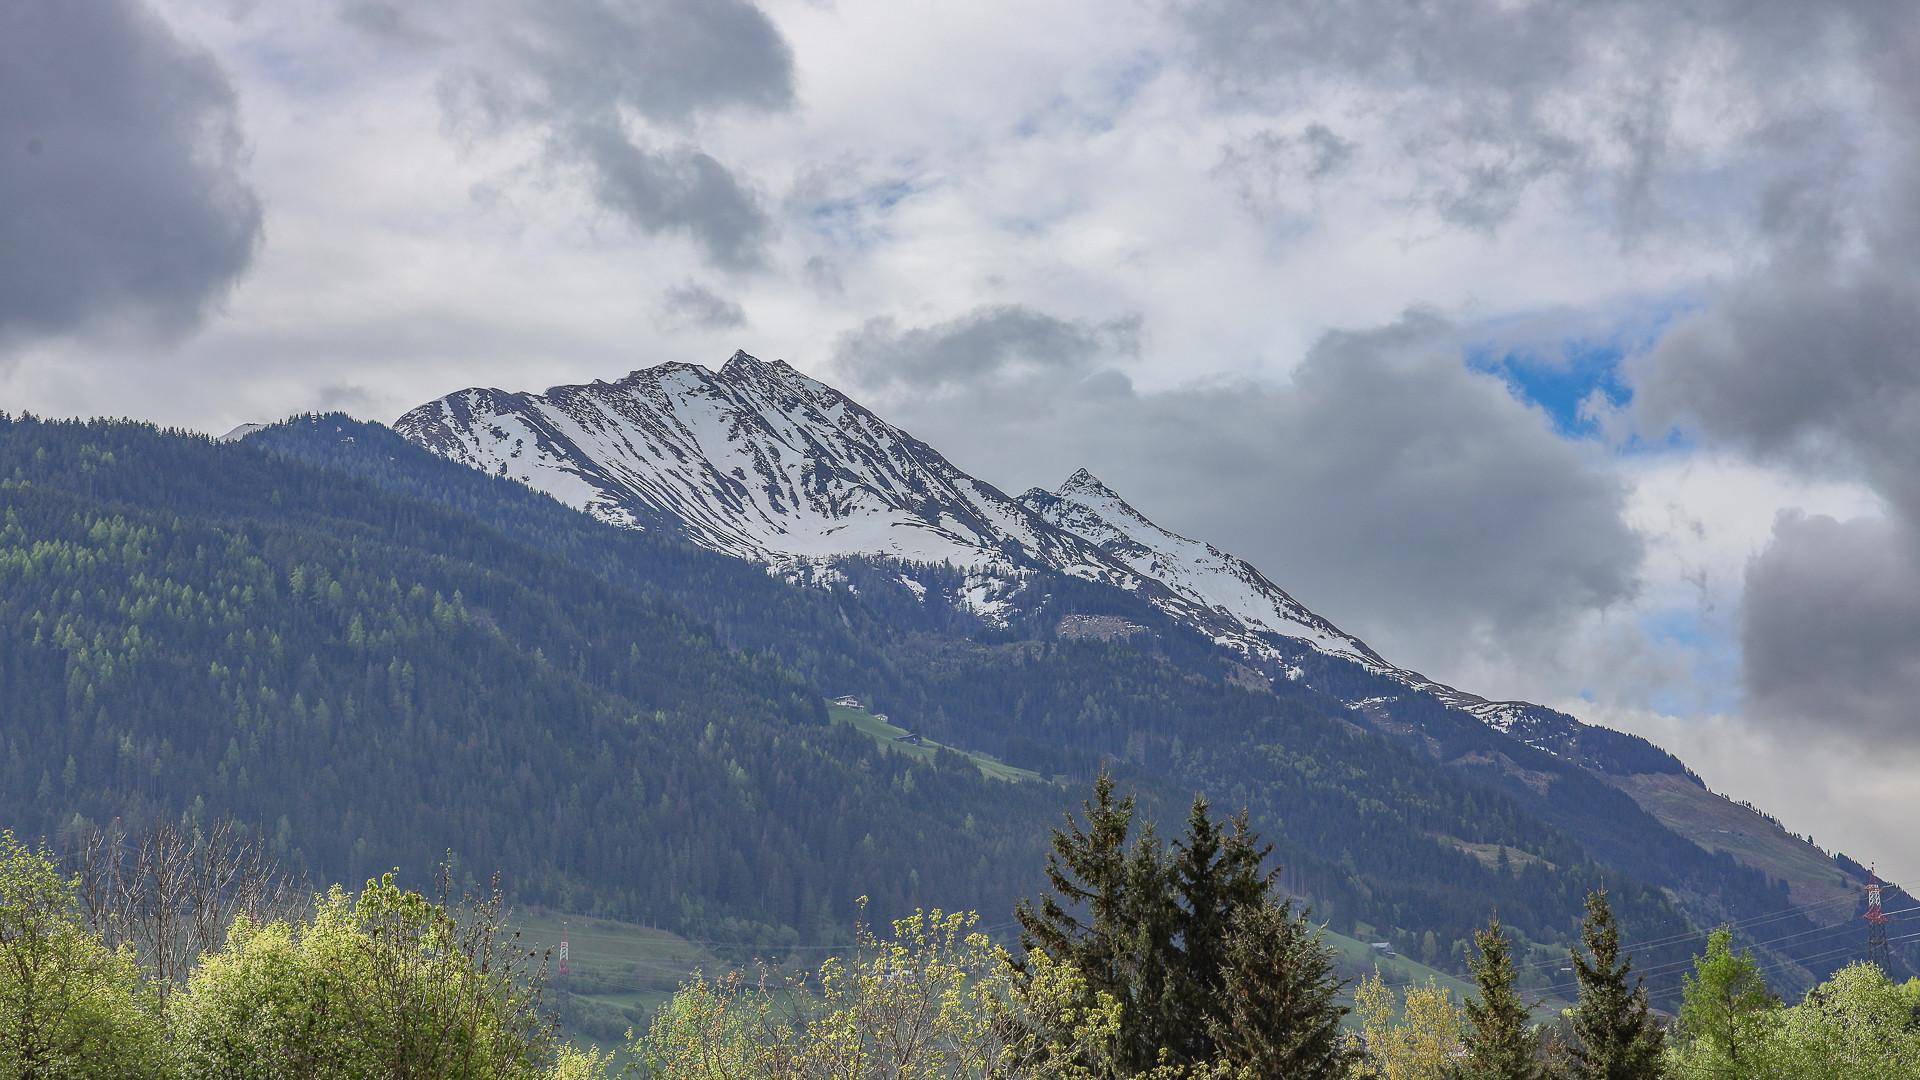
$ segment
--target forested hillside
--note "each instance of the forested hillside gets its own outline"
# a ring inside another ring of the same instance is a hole
[[[556,904],[640,915],[737,939],[841,933],[858,894],[894,911],[928,895],[1013,898],[1040,843],[1031,829],[1058,801],[1044,788],[1011,789],[957,759],[924,764],[880,752],[859,733],[826,725],[820,698],[773,657],[727,647],[698,621],[440,507],[259,452],[130,424],[6,422],[0,433],[5,511],[0,521],[0,711],[5,714],[4,818],[26,834],[70,835],[76,821],[231,815],[269,832],[275,849],[324,876],[354,881],[390,866],[428,867],[449,850],[476,874],[502,869],[517,895]]]
[[[1424,734],[1485,765],[1453,765],[1305,685],[1248,689],[1206,640],[1144,605],[1063,577],[1035,584],[1045,601],[1005,627],[915,599],[880,566],[852,566],[836,588],[801,588],[669,536],[608,527],[515,484],[435,458],[379,427],[331,416],[300,418],[233,445],[126,423],[0,422],[0,707],[5,713],[0,819],[57,843],[87,821],[233,816],[260,829],[276,850],[322,879],[358,880],[387,867],[426,868],[449,850],[476,876],[498,868],[516,897],[764,946],[841,939],[863,893],[883,918],[925,903],[1003,912],[1032,889],[1046,830],[1103,763],[1165,818],[1203,789],[1224,809],[1246,808],[1315,917],[1461,971],[1473,930],[1497,907],[1521,947],[1571,940],[1587,889],[1606,884],[1630,936],[1671,939],[1709,920],[1783,910],[1778,883],[1683,840],[1586,772],[1439,706]],[[918,760],[826,719],[823,698],[858,694],[903,727],[1062,781],[1004,782],[955,753]],[[1114,615],[1142,632],[1105,643],[1060,633],[1067,614]],[[1768,933],[1816,925],[1785,913]]]

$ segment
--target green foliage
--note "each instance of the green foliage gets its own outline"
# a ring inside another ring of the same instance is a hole
[[[1355,1007],[1364,1053],[1354,1073],[1365,1080],[1447,1080],[1464,1055],[1465,1014],[1448,989],[1431,982],[1406,987],[1399,995],[1376,973],[1362,982],[1355,993]]]
[[[1590,894],[1581,934],[1584,950],[1571,953],[1579,988],[1579,1001],[1572,1013],[1573,1043],[1568,1052],[1568,1069],[1573,1080],[1654,1080],[1660,1076],[1664,1033],[1650,1010],[1642,983],[1629,984],[1632,961],[1621,952],[1618,927],[1603,889]]]
[[[1476,938],[1478,954],[1469,964],[1477,986],[1477,997],[1464,1003],[1466,1023],[1466,1055],[1459,1071],[1459,1080],[1545,1080],[1540,1033],[1531,1025],[1529,1009],[1515,989],[1516,974],[1508,941],[1496,916]]]
[[[1801,1002],[1786,1007],[1770,994],[1751,955],[1733,950],[1730,933],[1722,929],[1711,937],[1706,953],[1697,959],[1673,1037],[1665,1056],[1668,1074],[1676,1080],[1847,1080],[1854,1077],[1920,1076],[1920,979],[1896,985],[1878,966],[1862,962],[1849,965],[1809,991]]]
[[[1914,1019],[1920,1015],[1920,979],[1896,985],[1876,966],[1862,961],[1844,968],[1807,994],[1803,1001],[1784,1012],[1776,1026],[1771,1026],[1763,1057],[1767,1065],[1753,1075],[1790,1077],[1794,1080],[1837,1080],[1859,1076],[1900,1077],[1920,1076],[1920,1026]]]
[[[1696,959],[1694,972],[1685,978],[1684,998],[1672,1036],[1668,1054],[1669,1071],[1680,1080],[1746,1080],[1769,1076],[1762,1048],[1778,1025],[1780,1004],[1768,989],[1751,952],[1734,952],[1730,930],[1722,928],[1709,935],[1705,954]]]
[[[1305,920],[1294,913],[1290,902],[1273,903],[1270,899],[1241,908],[1232,918],[1224,943],[1222,984],[1208,1029],[1223,1061],[1246,1067],[1258,1075],[1321,1080],[1345,1075],[1356,1056],[1340,1025],[1346,1010],[1335,1001],[1344,984],[1335,973],[1331,955]]]
[[[1008,1080],[1086,1080],[1131,1074],[1161,1080],[1251,1080],[1252,1075],[1222,1064],[1187,1068],[1165,1063],[1123,1070],[1112,1056],[1120,1036],[1121,1006],[1109,994],[1091,991],[1079,970],[1039,954],[1017,968],[1006,952],[972,929],[976,916],[935,911],[896,921],[887,940],[861,930],[858,953],[847,961],[829,960],[816,972],[782,980],[764,971],[754,980],[737,971],[713,980],[696,979],[676,994],[633,1048],[649,1076],[672,1080],[770,1080],[1004,1078]]]
[[[1264,1075],[1285,1068],[1300,1076],[1336,1075],[1346,1062],[1336,1031],[1344,1010],[1333,1002],[1340,985],[1333,973],[1332,954],[1288,904],[1272,894],[1273,877],[1261,869],[1268,850],[1250,832],[1243,814],[1228,831],[1210,817],[1205,799],[1195,799],[1184,836],[1168,850],[1147,826],[1128,848],[1135,806],[1132,796],[1116,800],[1112,778],[1102,773],[1084,810],[1085,825],[1071,817],[1056,831],[1046,870],[1051,892],[1018,908],[1029,964],[1040,960],[1076,968],[1086,986],[1086,1003],[1111,999],[1120,1007],[1114,1066],[1135,1073],[1162,1063],[1179,1067],[1244,1066]]]
[[[508,944],[497,939],[497,901],[475,904],[464,924],[447,905],[400,888],[389,874],[353,896],[336,887],[319,900],[313,918],[302,923],[236,921],[225,950],[201,957],[184,991],[169,1002],[169,1016],[180,1067],[187,1075],[241,1078],[402,1076],[424,1078],[541,1076],[549,1063],[549,1034]]]
[[[0,1080],[51,1080],[69,1077],[127,1078],[163,1076],[164,1046],[157,997],[147,988],[129,949],[111,950],[86,930],[78,913],[73,882],[61,875],[51,854],[22,845],[11,831],[0,831]]]

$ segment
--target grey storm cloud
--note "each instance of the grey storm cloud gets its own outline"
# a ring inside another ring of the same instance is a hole
[[[707,287],[692,280],[666,290],[662,297],[659,308],[662,321],[671,326],[713,330],[738,328],[746,323],[746,314],[741,305],[717,294]]]
[[[1741,617],[1744,687],[1757,715],[1783,722],[1797,711],[1824,729],[1889,734],[1887,703],[1911,697],[1919,640],[1907,615],[1920,607],[1920,455],[1920,200],[1920,25],[1904,0],[1845,0],[1837,3],[1629,0],[1609,4],[1468,2],[1440,5],[1352,0],[1199,0],[1174,7],[1189,59],[1225,101],[1286,106],[1302,88],[1334,83],[1397,144],[1393,159],[1413,167],[1418,198],[1458,226],[1497,228],[1535,191],[1558,190],[1573,209],[1608,208],[1624,242],[1664,227],[1719,236],[1746,253],[1741,268],[1695,289],[1693,307],[1623,369],[1633,400],[1622,410],[1597,402],[1603,431],[1635,433],[1657,445],[1674,431],[1719,450],[1817,477],[1865,482],[1885,500],[1888,517],[1847,522],[1785,517],[1748,573]],[[1920,749],[1920,725],[1903,728]]]
[[[1089,465],[1161,525],[1219,544],[1253,561],[1321,613],[1418,663],[1448,663],[1491,640],[1549,633],[1567,621],[1634,596],[1643,548],[1624,518],[1625,490],[1606,470],[1597,448],[1561,440],[1541,413],[1517,401],[1499,379],[1470,370],[1461,360],[1461,336],[1439,317],[1415,312],[1379,329],[1328,334],[1311,350],[1289,384],[1243,381],[1151,391],[1138,389],[1112,364],[1120,351],[1103,343],[1098,325],[1057,319],[1026,309],[991,309],[919,329],[874,322],[843,339],[835,367],[877,393],[887,417],[949,452],[958,464],[1000,485],[1054,484],[1075,466]]]
[[[157,16],[133,0],[69,3],[62,0],[17,0],[0,15],[0,345],[8,340],[73,333],[127,321],[168,336],[190,330],[222,299],[251,263],[262,233],[262,206],[243,174],[245,154],[235,95],[214,59],[180,42]]]
[[[685,145],[656,150],[638,144],[616,123],[582,123],[555,132],[549,144],[557,155],[586,170],[590,189],[601,206],[622,215],[642,232],[655,233],[683,227],[700,241],[715,264],[736,269],[759,265],[772,224],[749,189],[724,165],[696,147]]]
[[[1748,568],[1741,630],[1750,716],[1788,732],[1821,738],[1846,737],[1890,751],[1920,751],[1920,724],[1916,723],[1914,705],[1920,698],[1920,558],[1920,541],[1902,523],[1872,519],[1837,521],[1829,517],[1788,514],[1776,521],[1772,543]]]
[[[1066,320],[1024,306],[1000,305],[977,309],[951,321],[924,327],[902,328],[891,318],[875,318],[840,339],[835,352],[836,365],[867,386],[902,385],[920,390],[979,384],[1042,370],[1082,371],[1105,356],[1138,353],[1141,319],[1134,315],[1099,323]]]
[[[732,110],[779,112],[794,105],[792,50],[770,19],[749,0],[496,0],[480,8],[442,6],[426,9],[359,0],[342,13],[354,25],[375,34],[455,43],[439,94],[450,126],[472,137],[536,131],[551,166],[581,173],[596,202],[647,235],[680,230],[697,241],[715,264],[736,270],[760,265],[774,226],[749,183],[694,143],[700,120]]]

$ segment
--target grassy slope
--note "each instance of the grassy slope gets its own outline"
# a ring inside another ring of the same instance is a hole
[[[1787,882],[1793,903],[1803,906],[1844,903],[1861,885],[1819,849],[1749,809],[1687,781],[1684,777],[1667,773],[1608,777],[1665,825],[1710,850],[1724,850],[1740,862]]]
[[[671,996],[674,990],[697,971],[716,974],[730,966],[702,946],[664,930],[626,922],[534,909],[517,909],[508,918],[510,928],[520,933],[523,946],[537,953],[549,951],[550,984],[590,1002],[648,1014]],[[554,975],[563,920],[569,944],[571,979]],[[581,1032],[563,1029],[569,1038],[584,1045],[611,1046]]]
[[[923,740],[918,744],[899,741],[912,732],[879,718],[864,708],[853,708],[830,704],[829,711],[834,721],[851,724],[890,750],[925,760],[932,758],[941,745],[930,740]],[[948,747],[976,762],[987,777],[1008,781],[1038,781],[1043,779],[1037,772],[1009,765],[985,754]]]

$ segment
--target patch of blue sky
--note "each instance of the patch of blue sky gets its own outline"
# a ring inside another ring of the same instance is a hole
[[[1595,331],[1588,318],[1518,317],[1483,326],[1477,339],[1467,346],[1465,360],[1471,368],[1500,377],[1515,396],[1543,410],[1561,436],[1576,439],[1599,439],[1604,433],[1594,405],[1602,412],[1622,408],[1632,400],[1632,386],[1622,370],[1626,358],[1651,348],[1678,318],[1695,307],[1690,298],[1673,297],[1640,308],[1604,329]],[[1690,444],[1683,433],[1675,431],[1652,443],[1636,437],[1617,448],[1624,452],[1683,449]],[[1550,332],[1555,322],[1562,325],[1561,333]]]
[[[1476,346],[1468,350],[1467,361],[1472,368],[1500,376],[1515,394],[1545,411],[1560,434],[1571,437],[1592,437],[1600,435],[1599,424],[1585,407],[1598,393],[1608,405],[1618,408],[1631,400],[1631,389],[1622,377],[1620,367],[1629,350],[1618,342],[1566,341],[1555,356],[1541,356],[1537,351],[1512,351],[1493,346]]]

